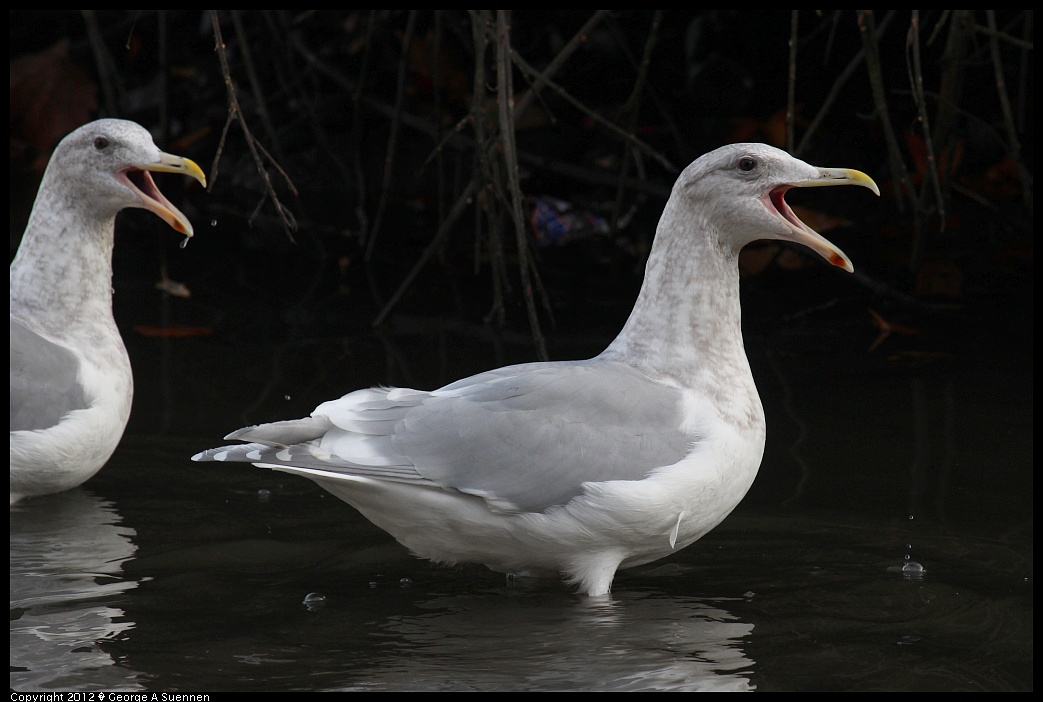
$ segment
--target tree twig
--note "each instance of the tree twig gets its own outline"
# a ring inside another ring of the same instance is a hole
[[[259,174],[265,183],[267,195],[271,198],[283,224],[287,236],[292,242],[296,243],[292,233],[297,227],[296,220],[290,211],[282,204],[268,174],[262,152],[281,175],[295,196],[297,191],[289,177],[253,136],[243,116],[234,84],[232,80],[224,43],[216,10],[211,10],[210,14],[215,37],[215,48],[219,57],[228,96],[228,113],[219,144],[213,161],[209,186],[212,191],[217,180],[219,163],[229,128],[233,122],[237,122],[241,128]]]
[[[916,210],[917,206],[915,192],[905,167],[890,116],[883,80],[883,76],[875,27],[874,10],[857,10],[858,24],[864,47],[866,65],[877,114],[885,139],[892,178],[897,185],[896,195],[905,194]],[[919,211],[914,213],[914,241],[921,236]]]
[[[486,145],[488,139],[484,114],[485,93],[487,89],[486,64],[489,42],[486,27],[493,22],[488,10],[470,10],[470,14],[475,60],[474,66],[471,110],[469,118],[474,127],[475,141],[480,146],[473,151],[477,174],[481,174],[483,186],[477,191],[475,226],[476,259],[474,263],[476,272],[480,264],[479,245],[483,240],[488,241],[493,297],[485,320],[502,327],[506,320],[504,288],[507,283],[500,218],[495,214],[493,185],[497,180],[494,174],[496,168],[489,157],[490,150]]]
[[[407,25],[402,43],[402,57],[399,67],[394,113],[385,156],[383,178],[379,202],[373,225],[366,242],[365,261],[371,260],[375,243],[379,235],[387,205],[394,164],[394,159],[400,125],[400,118],[405,91],[410,50],[416,23],[416,10],[409,10]]]
[[[791,10],[791,27],[789,45],[788,80],[787,95],[786,130],[786,150],[792,155],[795,144],[794,140],[795,100],[796,71],[798,44],[799,10]]]
[[[267,137],[273,145],[275,153],[280,161],[285,160],[285,156],[281,148],[277,133],[267,107],[264,90],[255,68],[248,35],[241,20],[240,10],[230,10],[231,16],[236,35],[239,39],[239,46],[243,59],[243,64],[251,89],[255,98],[258,113],[264,126]]]
[[[121,100],[117,99],[117,92],[122,93],[118,88],[118,79],[112,59],[105,45],[102,33],[99,27],[95,10],[81,10],[90,45],[93,53],[104,98],[104,105],[109,116],[117,116],[121,114],[120,109]]]
[[[635,136],[609,121],[574,97],[561,86],[544,77],[545,84],[584,114],[616,135],[622,140],[660,163],[666,171],[672,174],[677,174],[680,170],[663,155]],[[512,50],[512,59],[515,65],[534,80],[539,79],[540,73],[515,51]]]
[[[1030,50],[1034,49],[1034,42],[1012,36],[1008,33],[998,30],[995,24],[995,14],[994,10],[988,10],[986,15],[991,15],[988,19],[988,27],[983,27],[979,24],[975,23],[973,27],[975,32],[988,36],[991,40],[1002,41],[1021,49]]]
[[[638,73],[630,94],[624,102],[620,111],[621,121],[625,121],[624,127],[627,138],[624,142],[623,153],[618,176],[618,182],[610,219],[610,227],[613,233],[617,230],[625,189],[623,180],[629,173],[631,165],[635,158],[631,142],[636,140],[636,133],[640,115],[641,98],[645,88],[652,55],[655,48],[663,11],[658,9],[653,18],[646,41],[643,54],[638,66]],[[637,166],[639,171],[643,171],[643,165],[638,161]]]
[[[996,28],[995,12],[987,9],[986,14],[989,27],[989,41],[997,91],[1003,115],[1003,123],[1007,132],[1010,155],[1016,165],[1024,202],[1027,206],[1031,207],[1032,201],[1032,190],[1031,179],[1021,157],[1021,148],[1007,91],[999,45],[1001,34]]]
[[[561,49],[542,72],[536,74],[529,91],[520,98],[514,109],[514,121],[520,120],[542,89],[572,55],[587,39],[589,33],[609,15],[610,11],[606,10],[597,10]],[[512,51],[512,57],[516,57],[516,52]]]
[[[516,235],[521,285],[537,355],[540,360],[549,360],[536,309],[528,261],[529,245],[521,209],[522,203],[518,173],[513,114],[513,86],[511,72],[511,56],[510,27],[506,10],[496,10],[497,59],[497,81],[500,122],[499,131],[510,199],[509,208]]]
[[[909,29],[907,33],[907,51],[912,55],[907,60],[907,69],[914,102],[922,128],[926,153],[926,166],[924,176],[923,189],[920,196],[921,208],[925,203],[928,191],[932,192],[938,213],[939,226],[944,229],[946,205],[938,175],[937,164],[925,97],[920,53],[919,22],[919,10],[913,9]],[[921,236],[914,244],[914,249],[911,255],[914,270],[918,269],[924,255],[925,241]]]
[[[386,318],[402,298],[417,276],[440,246],[459,218],[472,202],[478,187],[477,179],[473,178],[458,198],[452,209],[405,278],[375,318],[372,325],[377,326],[381,325]]]
[[[805,153],[813,137],[830,110],[833,104],[839,96],[843,87],[865,59],[865,49],[863,46],[843,69],[835,81],[829,93],[822,103],[819,111],[805,130],[800,143],[793,154],[799,157]],[[884,18],[878,25],[874,33],[874,41],[879,41],[894,16],[895,10],[887,12]]]

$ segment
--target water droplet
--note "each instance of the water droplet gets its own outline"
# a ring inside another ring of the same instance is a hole
[[[181,249],[185,249],[191,237],[187,237],[181,241],[179,245]]]
[[[908,515],[908,519],[910,520],[914,520],[914,515]]]
[[[288,395],[284,395],[284,400],[289,401],[291,400],[291,396],[287,394]]]
[[[216,218],[211,220],[210,224],[212,227],[216,227],[217,226],[217,222]]]
[[[316,592],[307,594],[303,601],[304,606],[311,611],[315,611],[325,605],[326,598],[323,594]]]
[[[902,574],[905,579],[913,581],[918,581],[923,580],[926,570],[922,565],[914,561],[910,561],[902,565]]]

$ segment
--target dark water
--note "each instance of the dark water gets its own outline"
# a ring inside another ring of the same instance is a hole
[[[245,424],[306,415],[317,403],[372,383],[432,388],[476,371],[534,358],[525,328],[500,335],[435,308],[396,316],[379,332],[367,326],[374,309],[334,317],[331,308],[359,309],[341,298],[316,306],[266,306],[264,294],[244,295],[239,314],[214,303],[199,285],[191,301],[159,299],[146,288],[124,296],[117,313],[134,363],[137,391],[131,427],[111,462],[83,488],[22,503],[11,511],[11,689],[16,690],[278,691],[301,690],[798,690],[1021,691],[1033,689],[1032,378],[1031,302],[1017,294],[996,302],[898,320],[921,329],[918,335],[895,334],[869,353],[877,332],[865,308],[876,303],[831,274],[797,290],[786,280],[755,280],[745,303],[748,350],[768,416],[769,444],[757,483],[740,507],[711,534],[667,560],[620,573],[607,601],[576,596],[558,582],[508,580],[481,567],[442,568],[418,561],[351,509],[304,479],[247,466],[191,463],[188,457]],[[548,340],[555,358],[576,358],[599,352],[629,308],[626,289],[597,312],[605,321],[583,327],[565,314]],[[145,337],[133,324],[200,323],[215,331],[210,337]]]

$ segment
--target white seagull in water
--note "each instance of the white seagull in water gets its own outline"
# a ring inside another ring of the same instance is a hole
[[[687,547],[721,522],[745,496],[759,470],[765,441],[765,418],[741,336],[738,255],[745,244],[764,238],[802,243],[834,266],[853,271],[846,254],[799,220],[783,198],[790,188],[855,184],[880,192],[871,178],[858,170],[817,168],[765,144],[725,145],[695,160],[678,177],[659,223],[638,299],[624,328],[604,352],[590,360],[528,363],[490,370],[431,391],[384,387],[359,390],[318,406],[310,417],[248,427],[224,437],[253,443],[210,449],[192,457],[201,461],[238,461],[305,476],[348,503],[418,556],[447,564],[475,561],[499,572],[521,575],[559,575],[588,596],[607,595],[617,570],[645,564]]]
[[[132,207],[148,209],[187,237],[194,232],[186,217],[157,189],[149,171],[182,173],[205,185],[205,175],[194,161],[159,151],[148,131],[134,122],[105,118],[78,128],[58,143],[44,173],[32,211],[10,271],[10,504],[24,497],[59,492],[82,484],[102,467],[118,445],[129,418],[134,390],[129,358],[112,315],[112,257],[115,217],[120,210]]]

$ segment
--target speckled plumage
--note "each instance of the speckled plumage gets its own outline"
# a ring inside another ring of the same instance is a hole
[[[855,183],[878,192],[870,177],[855,170],[815,168],[765,144],[734,144],[697,158],[678,178],[659,224],[640,295],[623,330],[600,356],[581,361],[522,364],[479,374],[433,391],[383,388],[360,390],[319,406],[308,418],[241,429],[225,437],[254,443],[212,449],[196,455],[195,460],[242,461],[306,476],[351,505],[417,555],[444,563],[475,562],[513,574],[559,574],[589,596],[609,593],[616,570],[650,562],[691,544],[723,520],[746,494],[758,471],[764,446],[764,413],[744,349],[740,326],[738,255],[744,245],[756,239],[786,239],[806,245],[834,265],[853,270],[845,254],[798,220],[781,197],[788,188]]]
[[[193,235],[190,223],[157,189],[148,171],[179,172],[205,183],[203,172],[192,161],[160,152],[148,131],[131,121],[107,119],[90,123],[69,134],[56,147],[45,172],[28,223],[10,270],[10,387],[11,419],[10,448],[11,504],[24,497],[62,491],[83,483],[108,460],[123,434],[131,409],[133,382],[129,359],[112,315],[112,252],[116,214],[127,207],[147,208],[187,237]]]

